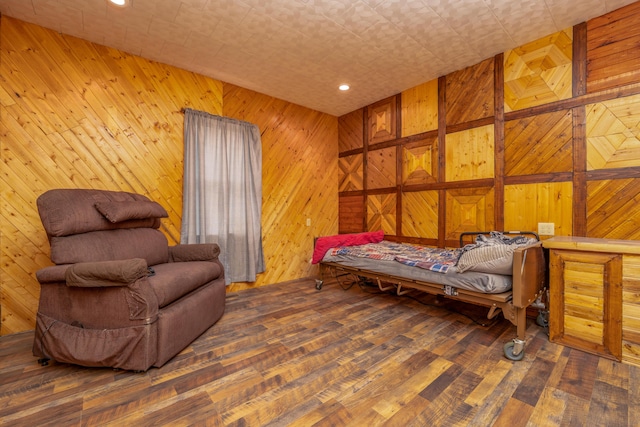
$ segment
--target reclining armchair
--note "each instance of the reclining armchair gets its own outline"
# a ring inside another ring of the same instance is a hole
[[[50,244],[52,266],[37,270],[36,276],[41,288],[32,353],[44,364],[49,360],[92,367],[108,367],[139,371],[162,366],[220,319],[224,312],[226,292],[222,265],[218,259],[219,251],[218,244],[169,245],[166,236],[159,230],[160,218],[168,216],[163,207],[141,195],[123,192],[86,189],[58,189],[45,192],[37,200],[38,211]]]

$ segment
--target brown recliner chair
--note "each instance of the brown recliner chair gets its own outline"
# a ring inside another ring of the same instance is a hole
[[[43,364],[50,360],[93,367],[109,367],[140,371],[162,366],[221,318],[224,311],[226,294],[223,268],[218,259],[219,249],[217,244],[169,245],[166,236],[159,230],[160,218],[168,216],[163,207],[141,195],[131,193],[88,189],[58,189],[47,191],[38,198],[37,207],[51,247],[51,260],[55,265],[38,270],[36,276],[41,286],[33,349],[33,353]]]

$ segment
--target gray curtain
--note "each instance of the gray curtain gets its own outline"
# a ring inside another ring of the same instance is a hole
[[[256,275],[265,271],[261,231],[262,177],[262,155],[260,134],[257,125],[189,109],[184,109],[184,181],[181,243],[218,243],[221,249],[220,259],[225,269],[226,284],[233,282],[252,282],[256,280]]]

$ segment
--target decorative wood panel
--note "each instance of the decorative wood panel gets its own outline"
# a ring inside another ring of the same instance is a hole
[[[572,144],[572,111],[559,111],[505,122],[505,176],[529,175],[558,172],[571,172],[573,167]]]
[[[1,335],[33,329],[40,288],[34,276],[37,270],[51,264],[47,239],[36,209],[35,200],[42,193],[53,188],[90,188],[129,191],[144,194],[165,207],[170,217],[162,220],[161,229],[172,245],[179,241],[182,206],[182,185],[183,115],[180,110],[185,107],[222,115],[222,83],[203,76],[130,55],[7,17],[3,15],[0,19],[0,134],[2,166],[0,204],[0,229],[2,274],[0,280],[2,318],[0,328]]]
[[[573,199],[573,182],[549,182],[545,183],[522,184],[516,185],[505,185],[504,192],[504,229],[509,230],[537,230],[539,222],[551,222],[555,224],[555,235],[572,235],[573,215],[572,209]]]
[[[632,83],[640,82],[640,48],[640,2],[636,2],[599,17],[587,21],[587,91],[591,93]]]
[[[640,95],[606,101],[601,103],[587,105],[586,111],[587,169],[591,170],[640,166]]]
[[[493,125],[488,125],[480,127],[453,133],[446,135],[445,153],[446,161],[445,172],[447,182],[486,178],[490,178],[494,177],[494,132]]]
[[[368,135],[369,139],[368,141],[369,145],[396,139],[396,97],[394,96],[377,102],[368,107],[368,127],[369,131]]]
[[[438,176],[438,158],[437,137],[434,137],[406,144],[402,148],[402,185],[412,185],[432,183],[437,182]]]
[[[402,92],[401,97],[401,117],[402,123],[401,136],[404,137],[418,134],[437,129],[438,127],[438,81],[435,79]]]
[[[569,28],[506,52],[504,56],[505,112],[541,105],[572,97],[572,48],[573,30]]]
[[[339,233],[356,233],[365,231],[364,226],[365,211],[364,206],[364,196],[360,195],[355,196],[339,196]]]
[[[438,219],[439,197],[439,191],[433,190],[431,191],[405,192],[402,196],[402,236],[438,239]]]
[[[383,149],[368,151],[367,160],[367,189],[375,189],[392,187],[396,187],[396,173],[397,167],[396,160],[397,156],[395,147],[389,147]]]
[[[263,203],[262,212],[263,246],[267,270],[258,277],[255,283],[234,283],[227,288],[232,291],[317,275],[317,267],[308,262],[313,252],[313,237],[334,234],[338,231],[338,163],[337,159],[338,121],[335,117],[229,84],[224,84],[224,115],[256,124],[261,129],[263,156]],[[310,219],[311,226],[306,226],[306,219]]]
[[[623,261],[622,284],[622,361],[639,366],[640,366],[640,256],[634,255],[623,255]]]
[[[338,148],[340,153],[352,150],[363,148],[364,140],[363,129],[364,123],[364,109],[359,109],[338,118],[339,141]]]
[[[451,189],[446,191],[446,231],[445,239],[450,240],[456,240],[462,232],[485,230],[493,230],[495,221],[494,218],[494,189],[489,187],[480,187],[482,188],[456,189]]]
[[[621,361],[622,354],[622,316],[621,312],[622,300],[622,254],[550,249],[550,303],[549,336],[550,340]]]
[[[489,58],[473,66],[452,73],[446,76],[446,124],[450,125],[462,123],[493,116],[494,112],[494,58]]]
[[[640,200],[640,179],[626,179],[591,181],[587,182],[587,237],[640,240],[640,212],[638,208],[638,200]]]
[[[339,158],[338,162],[339,170],[339,192],[350,191],[363,190],[363,156],[361,153],[356,155],[348,156]]]
[[[385,234],[392,235],[396,235],[396,222],[397,218],[396,209],[397,197],[395,192],[391,194],[371,195],[367,196],[367,231],[374,231],[383,230]]]

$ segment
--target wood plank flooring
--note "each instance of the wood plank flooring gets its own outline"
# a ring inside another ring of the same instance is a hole
[[[502,346],[515,336],[515,328],[501,317],[496,321],[485,320],[486,310],[461,303],[443,302],[428,294],[417,293],[400,297],[378,292],[376,288],[355,285],[345,290],[339,283],[326,283],[319,292],[312,279],[239,291],[228,294],[225,314],[221,320],[165,366],[142,373],[80,367],[55,363],[42,368],[31,354],[32,331],[0,337],[0,425],[23,426],[158,426],[169,425],[256,426],[618,426],[635,425],[640,419],[640,368],[622,364],[548,342],[546,332],[530,319],[524,360],[514,363],[503,356]]]

